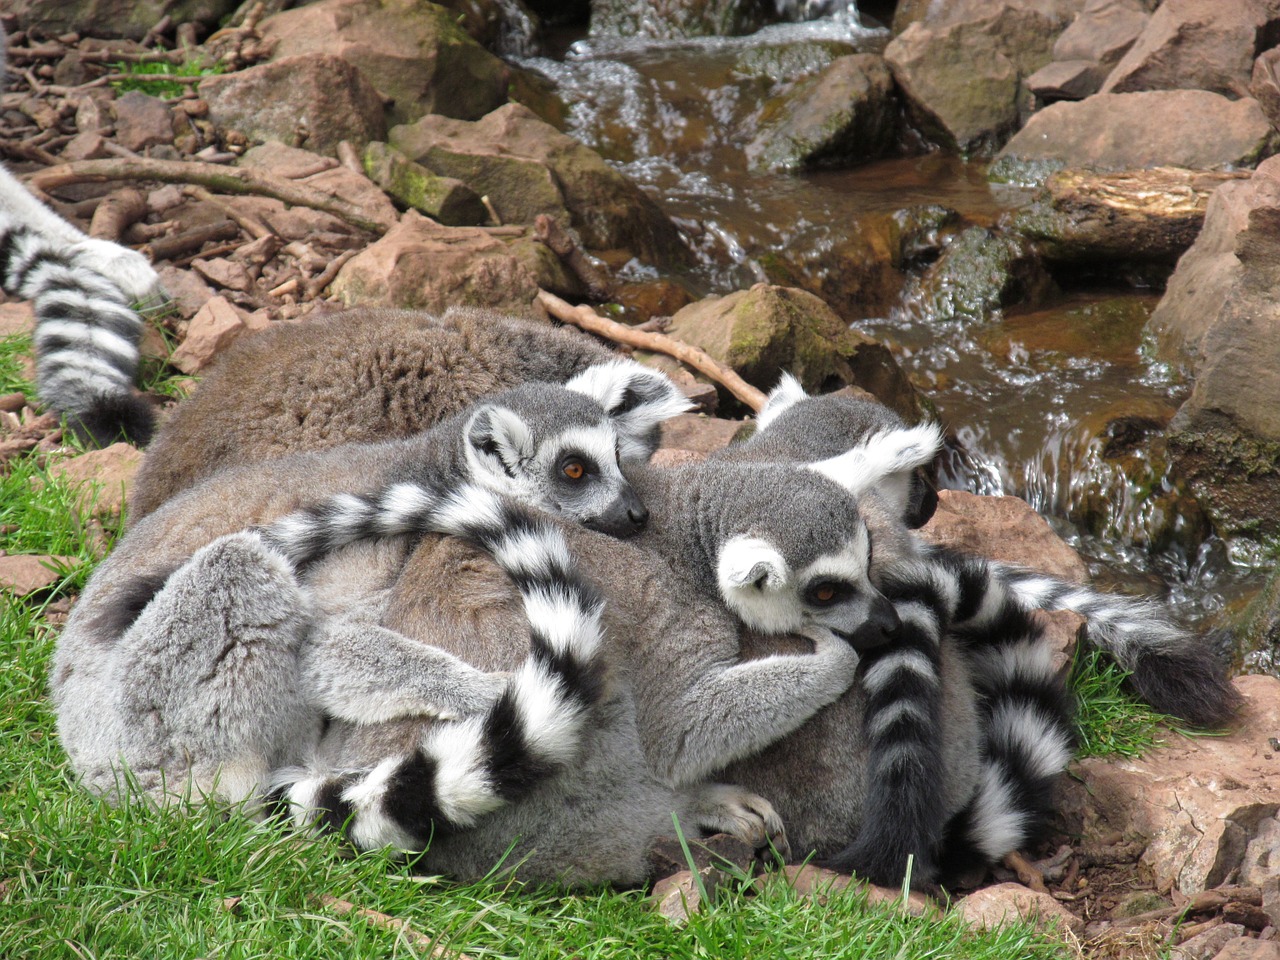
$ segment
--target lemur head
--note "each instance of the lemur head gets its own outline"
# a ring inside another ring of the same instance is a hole
[[[837,456],[870,435],[908,429],[901,417],[878,401],[834,394],[810,397],[794,377],[785,373],[756,418],[757,432],[746,442],[729,447],[722,453],[726,458],[737,460],[807,462]],[[895,472],[883,472],[874,489],[909,527],[918,528],[926,522],[936,509],[937,495],[930,478],[923,475],[919,467],[915,466]],[[933,432],[934,427],[926,425],[916,429]]]
[[[631,361],[619,360],[590,367],[563,385],[529,383],[502,393],[478,406],[466,422],[462,442],[471,479],[490,489],[616,537],[630,536],[644,527],[649,514],[618,467],[621,461],[647,459],[655,447],[659,422],[688,409],[690,404],[665,375]]]
[[[857,649],[870,649],[892,640],[900,625],[893,606],[873,584],[872,559],[884,567],[904,552],[896,531],[907,536],[898,519],[876,525],[878,540],[873,538],[865,510],[885,508],[869,497],[864,504],[858,499],[889,477],[931,461],[942,439],[936,426],[877,431],[852,449],[834,457],[807,464],[759,463],[722,465],[725,477],[715,510],[708,512],[715,551],[716,580],[722,599],[746,625],[765,633],[793,633],[811,626],[825,627],[845,638]]]

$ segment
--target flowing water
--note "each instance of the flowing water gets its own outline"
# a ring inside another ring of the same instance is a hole
[[[945,486],[1022,496],[1087,557],[1097,578],[1147,592],[1165,592],[1193,619],[1210,619],[1256,589],[1257,574],[1230,561],[1225,546],[1210,534],[1193,503],[1162,471],[1158,432],[1189,389],[1172,371],[1147,359],[1141,332],[1159,291],[1098,286],[1057,276],[1063,290],[1039,307],[989,312],[978,320],[941,319],[913,284],[926,262],[886,270],[877,241],[890,218],[946,208],[963,224],[989,225],[1027,201],[1027,192],[988,184],[984,165],[935,152],[907,155],[840,171],[788,174],[754,172],[748,161],[766,104],[802,75],[814,73],[839,55],[882,50],[889,34],[844,8],[820,21],[776,26],[746,37],[674,41],[589,37],[561,43],[557,56],[525,58],[519,62],[551,79],[568,108],[567,130],[641,184],[692,239],[699,263],[683,280],[698,293],[726,293],[782,273],[802,277],[858,328],[888,344],[961,443],[944,468]]]

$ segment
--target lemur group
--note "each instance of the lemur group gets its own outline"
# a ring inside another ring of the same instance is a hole
[[[0,276],[5,292],[34,301],[39,393],[87,441],[151,441],[130,495],[128,528],[81,594],[57,644],[50,676],[60,738],[84,787],[112,799],[212,796],[288,829],[330,831],[357,848],[402,850],[423,868],[461,879],[486,876],[498,863],[524,877],[580,885],[644,882],[654,841],[674,829],[735,834],[772,862],[812,859],[881,884],[937,885],[1034,844],[1051,817],[1055,784],[1073,754],[1074,705],[1036,611],[1072,609],[1087,619],[1087,641],[1124,667],[1137,694],[1159,709],[1207,727],[1227,722],[1239,703],[1207,639],[1182,628],[1162,603],[1116,595],[930,545],[917,532],[937,502],[924,474],[944,440],[938,424],[908,424],[875,401],[807,394],[789,375],[769,394],[751,436],[697,462],[655,467],[660,425],[689,406],[671,380],[576,331],[485,310],[353,310],[244,337],[153,434],[151,406],[134,389],[142,324],[132,306],[157,292],[156,275],[139,253],[79,234],[0,168]]]

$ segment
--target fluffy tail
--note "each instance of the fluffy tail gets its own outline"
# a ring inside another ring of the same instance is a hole
[[[1052,811],[1053,784],[1073,754],[1075,742],[1073,725],[1074,703],[1052,661],[1052,656],[1038,629],[1027,620],[1025,634],[1020,639],[1006,631],[996,644],[973,650],[975,682],[982,697],[983,743],[978,786],[967,807],[950,822],[941,859],[944,874],[952,874],[976,862],[993,863],[1014,850],[1026,849],[1043,830]]]
[[[924,576],[896,577],[880,585],[886,597],[892,601],[902,626],[889,644],[860,654],[859,682],[865,696],[863,727],[868,746],[866,797],[857,834],[852,844],[823,864],[832,868],[852,872],[879,885],[899,885],[912,855],[912,885],[925,886],[936,878],[934,855],[941,840],[945,816],[939,786],[945,775],[941,752],[940,707],[940,641],[951,615],[946,595],[935,589],[927,570],[919,570]]]
[[[482,816],[525,795],[576,758],[590,709],[603,696],[603,663],[600,656],[602,602],[595,589],[579,577],[559,529],[522,508],[475,487],[465,487],[453,496],[434,498],[434,509],[419,501],[412,529],[451,533],[469,539],[488,550],[519,587],[530,626],[531,653],[498,700],[485,714],[457,722],[431,723],[412,753],[385,758],[370,768],[334,774],[295,770],[281,771],[275,781],[296,822],[344,829],[357,848],[424,849],[433,835],[469,828]],[[305,520],[296,517],[283,527],[296,533]]]
[[[143,320],[130,308],[130,298],[111,274],[98,268],[102,246],[114,250],[120,257],[141,258],[131,251],[97,240],[62,247],[23,225],[0,230],[0,279],[6,292],[34,301],[38,391],[44,403],[65,416],[76,434],[101,446],[122,438],[142,444],[151,438],[155,416],[148,401],[132,392],[140,359],[138,344],[143,330]]]
[[[932,555],[952,571],[962,595],[956,626],[977,632],[999,629],[1003,620],[1012,617],[1015,623],[1030,610],[1072,610],[1086,618],[1088,642],[1109,654],[1129,674],[1128,683],[1139,697],[1159,710],[1202,727],[1219,727],[1231,719],[1242,703],[1215,651],[1214,636],[1198,637],[1172,621],[1163,605],[1142,599],[1104,593],[1018,568],[939,550]]]

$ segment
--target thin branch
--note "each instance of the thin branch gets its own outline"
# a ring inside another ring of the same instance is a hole
[[[61,164],[35,173],[28,182],[45,192],[68,184],[120,180],[151,180],[175,183],[194,184],[225,193],[261,195],[332,214],[362,229],[381,234],[394,225],[390,219],[376,216],[341,199],[307,186],[254,170],[187,161],[172,161],[147,158],[113,158],[100,160],[87,160]]]
[[[575,307],[558,297],[544,290],[538,290],[537,301],[555,318],[616,342],[672,356],[725,387],[740,401],[756,412],[763,407],[766,397],[764,393],[748,383],[737,373],[702,350],[664,334],[638,331],[632,328],[601,317],[588,307]]]

